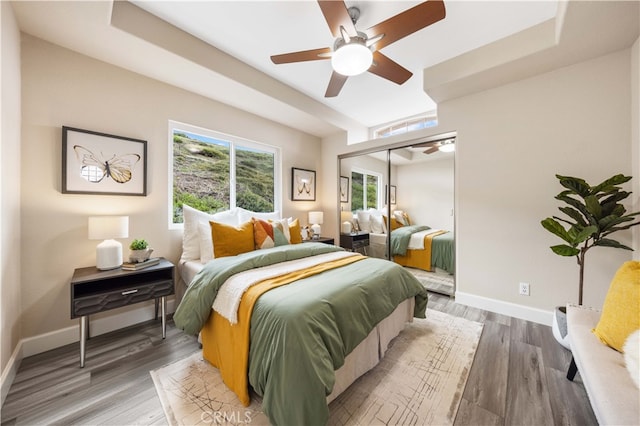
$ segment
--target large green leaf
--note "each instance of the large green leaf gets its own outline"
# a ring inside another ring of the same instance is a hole
[[[569,241],[574,247],[591,237],[598,232],[598,228],[595,226],[588,226],[583,228],[573,227],[570,229],[568,233],[572,241]]]
[[[599,246],[617,248],[633,251],[633,249],[620,243],[617,241],[610,239],[602,238],[594,243],[594,245]]]
[[[602,216],[602,208],[596,196],[594,195],[590,195],[585,198],[585,204],[587,208],[590,213],[595,219],[597,222]]]
[[[585,180],[579,178],[567,176],[557,175],[556,176],[559,180],[561,185],[566,188],[578,194],[584,198],[590,194],[591,194],[591,188]]]
[[[580,252],[580,250],[576,248],[566,245],[554,245],[556,246],[551,246],[552,251],[557,254],[563,256],[577,256]]]
[[[631,180],[632,176],[625,176],[622,174],[617,174],[610,178],[597,185],[592,188],[592,192],[595,193],[609,190],[611,187],[625,183],[630,180]]]
[[[565,229],[559,222],[552,218],[547,218],[541,221],[542,226],[550,232],[559,237],[563,240],[569,243],[573,243],[572,242],[571,238],[568,233]]]
[[[571,218],[578,224],[584,227],[588,226],[588,224],[585,220],[582,214],[577,210],[573,208],[569,207],[560,207],[559,210],[564,213]]]

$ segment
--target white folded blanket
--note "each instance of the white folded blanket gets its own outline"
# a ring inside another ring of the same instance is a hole
[[[424,250],[424,240],[427,235],[437,232],[442,231],[438,229],[427,229],[429,230],[420,231],[415,233],[411,235],[409,243],[407,248],[415,250]]]
[[[227,319],[232,324],[237,324],[238,321],[237,316],[239,305],[244,292],[250,287],[264,280],[276,277],[318,265],[319,264],[352,256],[360,256],[360,253],[346,252],[341,251],[323,254],[252,269],[233,275],[224,282],[220,288],[212,306],[214,310]]]

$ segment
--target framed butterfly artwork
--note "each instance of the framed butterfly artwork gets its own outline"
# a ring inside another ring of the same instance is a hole
[[[124,195],[146,196],[147,186],[147,141],[64,126],[62,130],[62,193],[77,194]]]

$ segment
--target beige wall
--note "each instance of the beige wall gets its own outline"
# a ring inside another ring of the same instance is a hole
[[[0,179],[0,302],[1,340],[0,363],[3,387],[2,400],[5,396],[5,378],[13,373],[8,371],[7,365],[21,337],[20,306],[20,156],[20,90],[21,86],[20,67],[20,35],[10,2],[0,2],[1,32],[0,36],[2,57],[1,64],[0,108],[1,112],[0,167],[1,172]]]
[[[454,231],[454,218],[453,214],[454,206],[454,156],[449,156],[443,158],[422,162],[412,163],[397,167],[397,209],[406,211],[415,225],[427,225],[435,229]]]
[[[631,51],[631,57],[630,61],[631,71],[631,91],[632,103],[631,107],[632,137],[632,153],[631,157],[632,161],[632,171],[634,178],[632,188],[633,193],[631,197],[634,201],[633,211],[636,212],[640,211],[640,38],[635,41]],[[640,260],[640,225],[633,228],[634,253],[633,256],[634,260]]]
[[[558,239],[541,227],[540,220],[559,213],[554,197],[561,189],[555,177],[556,173],[580,176],[594,185],[616,173],[631,174],[631,50],[625,50],[527,79],[442,103],[438,106],[439,126],[421,134],[426,135],[457,131],[455,170],[456,271],[457,301],[541,322],[550,321],[553,307],[577,300],[578,266],[573,258],[563,258],[552,253],[548,246],[560,243]],[[607,248],[594,248],[587,255],[584,304],[601,307],[611,278],[622,262],[631,258],[631,252]],[[323,156],[326,177],[337,172],[331,156],[399,141],[393,139],[349,146],[337,135],[324,141]],[[518,282],[530,282],[532,294],[527,297],[518,295]],[[615,234],[623,243],[631,244],[631,231]]]
[[[320,171],[320,140],[315,137],[122,69],[92,59],[23,34],[22,57],[23,64],[22,205],[22,255],[27,261],[22,264],[22,337],[27,338],[68,328],[70,336],[78,322],[69,320],[69,281],[75,268],[94,265],[96,241],[87,240],[87,216],[102,214],[121,214],[130,216],[129,239],[122,240],[126,254],[128,242],[135,237],[147,238],[155,250],[155,254],[177,261],[181,251],[181,230],[168,230],[168,120],[176,120],[280,147],[283,160],[283,215],[300,216],[306,223],[306,213],[320,204],[312,202],[290,202],[291,166]],[[61,125],[148,140],[148,195],[144,197],[61,194]],[[119,310],[92,316],[92,332],[99,333],[133,320],[132,313]],[[100,318],[105,325],[100,329]]]
[[[558,213],[559,204],[553,197],[562,190],[554,177],[556,173],[583,177],[593,185],[617,173],[631,174],[630,109],[630,82],[629,49],[480,93],[447,102],[439,106],[440,123],[458,130],[456,159],[457,291],[464,293],[549,310],[554,306],[577,301],[578,268],[574,259],[557,256],[548,247],[561,242],[541,227],[539,220]],[[587,254],[584,304],[600,307],[612,276],[623,261],[632,257],[629,252],[607,248],[594,248]],[[518,296],[517,287],[519,281],[531,283],[531,297]],[[628,245],[631,241],[630,232],[622,232],[616,236]]]

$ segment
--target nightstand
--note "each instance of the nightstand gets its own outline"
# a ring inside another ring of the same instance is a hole
[[[320,236],[318,239],[303,240],[303,242],[318,242],[327,244],[332,245],[334,245],[334,238],[328,237],[324,237]]]
[[[89,333],[89,315],[154,299],[156,303],[156,319],[157,315],[158,299],[160,300],[162,321],[162,338],[166,338],[166,296],[174,294],[174,264],[162,258],[159,264],[135,271],[123,270],[119,268],[105,271],[93,267],[79,268],[75,270],[70,283],[70,295],[71,319],[80,318],[80,367],[84,367],[85,361],[85,346]]]
[[[346,234],[340,234],[340,246],[348,250],[355,251],[362,250],[366,256],[366,249],[369,245],[369,232],[363,231],[359,231],[361,232]]]

